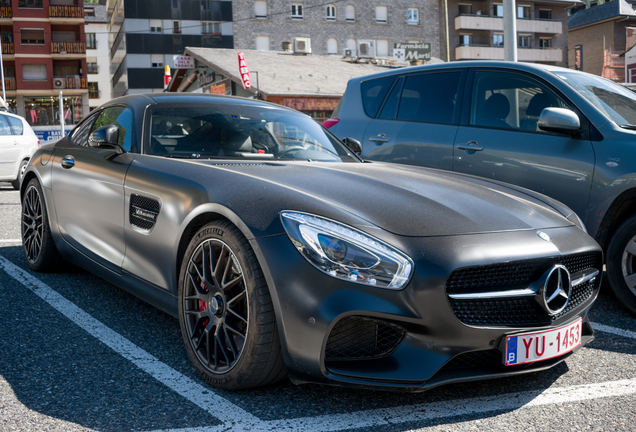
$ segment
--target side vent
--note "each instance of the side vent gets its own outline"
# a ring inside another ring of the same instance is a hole
[[[130,201],[130,224],[143,230],[149,231],[154,227],[160,210],[160,206],[159,202],[153,199],[135,194],[131,194]]]

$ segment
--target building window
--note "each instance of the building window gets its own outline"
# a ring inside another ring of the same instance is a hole
[[[472,35],[470,34],[460,34],[459,37],[459,45],[462,46],[470,46],[472,43]]]
[[[172,5],[172,9],[179,9],[179,0],[173,0],[171,1]]]
[[[539,18],[542,19],[552,19],[552,11],[550,10],[539,10]]]
[[[180,22],[178,21],[173,21],[173,33],[177,33],[175,34],[181,33]]]
[[[221,23],[219,22],[202,22],[202,30],[203,34],[212,35],[222,35],[221,28]]]
[[[472,4],[459,4],[459,14],[462,15],[472,15]]]
[[[503,47],[503,34],[494,34],[493,37],[493,46],[498,47]]]
[[[529,35],[519,35],[518,38],[518,47],[521,48],[530,48],[531,40],[531,36]]]
[[[346,49],[350,49],[355,50],[357,49],[357,44],[355,39],[348,39],[346,43]]]
[[[153,68],[163,68],[164,66],[164,56],[161,54],[151,54],[151,63]]]
[[[329,38],[327,42],[327,54],[337,54],[338,52],[338,43],[336,39],[334,38]]]
[[[85,8],[84,11],[84,16],[87,17],[95,17],[95,10],[92,8]]]
[[[150,30],[150,32],[154,32],[161,33],[162,31],[162,21],[160,20],[149,20]]]
[[[387,6],[376,6],[375,11],[376,23],[386,24],[387,22],[388,10]]]
[[[504,13],[502,4],[496,4],[494,5],[493,6],[493,16],[498,17],[503,17]]]
[[[389,55],[389,45],[388,40],[377,40],[376,51],[376,55],[380,57],[385,57]]]
[[[255,1],[254,4],[254,8],[255,18],[260,19],[266,19],[267,17],[267,1]]]
[[[269,51],[270,49],[270,40],[269,36],[257,36],[255,40],[256,50],[265,51]]]
[[[517,18],[520,19],[531,19],[531,10],[530,6],[518,6],[517,9]]]
[[[347,5],[345,9],[345,21],[348,22],[355,22],[355,6],[351,5]]]
[[[89,98],[90,99],[97,99],[100,97],[99,94],[98,83],[96,82],[88,82]]]
[[[327,5],[326,10],[326,20],[329,21],[336,21],[336,6],[334,5]]]
[[[21,44],[44,44],[44,29],[20,29],[21,40]]]
[[[412,25],[418,25],[419,23],[419,16],[418,9],[416,8],[408,8],[407,13],[407,24]]]
[[[18,5],[21,8],[43,8],[43,4],[42,0],[19,0]]]
[[[38,81],[47,80],[47,69],[45,64],[23,64],[23,81]]]
[[[291,6],[291,18],[294,19],[303,19],[303,4],[301,3],[292,3]]]
[[[95,33],[86,33],[86,48],[89,49],[96,49],[96,37]]]
[[[90,74],[97,74],[98,72],[98,67],[97,62],[87,62],[87,73]]]
[[[539,41],[539,47],[542,49],[551,48],[552,46],[552,38],[540,38]]]

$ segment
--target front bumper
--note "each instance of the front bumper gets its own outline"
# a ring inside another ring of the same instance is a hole
[[[586,314],[598,293],[601,275],[591,281],[589,292],[576,305],[561,315],[544,322],[486,321],[482,323],[468,320],[453,307],[447,293],[448,276],[458,269],[519,261],[548,259],[544,265],[572,254],[593,254],[602,262],[601,250],[594,240],[575,227],[543,229],[553,239],[549,243],[537,237],[536,230],[484,234],[423,238],[393,237],[384,239],[409,255],[415,262],[414,274],[408,286],[399,291],[380,289],[344,282],[328,276],[317,270],[302,258],[285,235],[257,239],[253,242],[270,287],[277,315],[283,352],[290,377],[294,383],[319,383],[410,391],[422,391],[442,384],[507,376],[550,368],[570,355],[520,366],[504,366],[502,344],[506,335],[534,330],[552,329],[573,321],[579,317],[583,319],[582,346],[593,339],[593,331]],[[396,346],[359,356],[333,355],[330,337],[337,330],[353,341],[365,339],[361,333],[346,334],[342,319],[359,319],[358,327],[369,327],[369,322],[377,322],[377,328],[385,328],[384,339],[396,338]],[[396,327],[403,330],[391,333]]]

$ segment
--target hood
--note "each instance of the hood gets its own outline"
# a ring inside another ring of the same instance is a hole
[[[322,202],[323,216],[329,216],[330,211],[326,206],[333,205],[391,233],[404,236],[436,236],[554,228],[574,225],[555,209],[528,192],[486,180],[445,171],[400,165],[380,163],[359,163],[280,162],[266,163],[227,163],[198,161],[196,162],[241,175],[246,187],[259,188],[261,199],[271,193],[271,201],[276,201],[282,210],[308,211],[302,203],[311,200],[314,213],[316,200]]]

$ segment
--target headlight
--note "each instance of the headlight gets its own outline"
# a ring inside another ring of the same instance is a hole
[[[578,215],[574,212],[572,212],[569,217],[566,218],[575,224],[575,225],[581,229],[587,234],[587,230],[583,222]]]
[[[334,221],[305,213],[291,212],[281,212],[281,219],[286,232],[294,245],[305,259],[319,270],[333,277],[355,283],[396,290],[402,289],[410,279],[414,265],[410,258],[391,246],[356,229]]]

